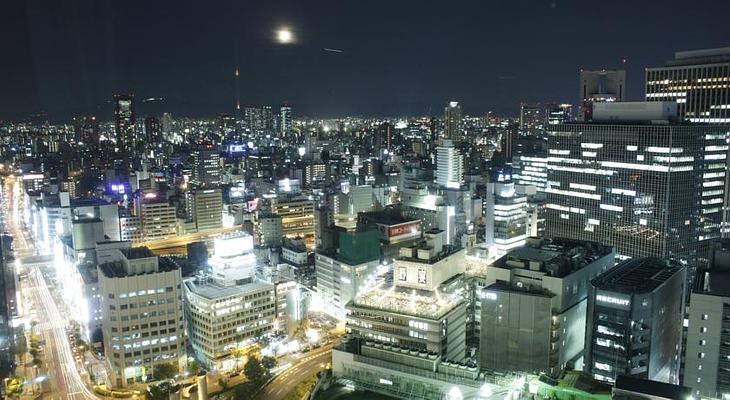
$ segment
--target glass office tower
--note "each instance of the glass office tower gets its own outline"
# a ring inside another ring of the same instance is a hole
[[[646,101],[672,101],[676,102],[680,118],[693,123],[717,125],[724,127],[723,136],[727,139],[730,126],[730,47],[726,48],[676,52],[674,60],[668,61],[665,67],[646,68]],[[726,165],[728,149],[726,142],[706,150],[705,162],[708,176],[706,183],[714,189],[705,191],[702,201],[703,229],[702,236],[707,239],[730,236],[729,210],[727,206],[723,208],[723,202],[730,205],[730,194],[728,190],[730,183],[726,174]]]
[[[546,232],[548,236],[567,237],[604,243],[615,247],[620,257],[673,257],[693,265],[697,262],[698,245],[709,237],[707,210],[721,206],[713,196],[723,187],[712,178],[724,161],[715,149],[727,147],[724,127],[677,122],[671,111],[665,115],[641,114],[654,103],[605,103],[606,107],[621,108],[621,112],[609,114],[590,122],[554,125],[549,126],[548,180],[546,190]]]

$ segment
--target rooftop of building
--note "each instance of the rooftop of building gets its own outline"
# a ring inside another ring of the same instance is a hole
[[[675,52],[675,56],[674,60],[667,61],[666,66],[677,66],[696,65],[722,63],[730,63],[730,47],[723,47],[721,48],[717,48],[693,50]],[[656,69],[661,67],[651,68],[649,69]]]
[[[730,297],[730,269],[718,269],[698,273],[697,279],[697,283],[695,287],[695,292],[705,294],[724,297]]]
[[[463,250],[463,248],[459,246],[449,245],[443,245],[441,252],[434,252],[428,259],[419,257],[418,250],[434,250],[427,242],[423,241],[415,245],[405,248],[415,250],[415,253],[413,257],[404,256],[402,251],[398,259],[399,260],[429,264],[434,264]]]
[[[562,238],[554,238],[550,239],[544,238],[532,237],[527,240],[526,245],[514,249],[493,263],[495,267],[507,269],[519,268],[526,269],[536,269],[550,276],[561,278],[570,274],[613,252],[613,247],[596,242]]]
[[[98,267],[99,271],[108,278],[124,278],[130,276],[125,269],[124,264],[120,261],[114,261],[101,264]],[[145,274],[163,273],[179,269],[179,265],[168,257],[160,257],[158,260],[158,268],[156,271],[147,273]],[[125,252],[125,250],[134,250],[135,248],[130,249],[120,249],[120,251]],[[132,274],[136,276],[141,274]]]
[[[107,205],[111,204],[109,202],[103,199],[95,198],[75,198],[70,200],[70,205],[72,208],[81,207],[96,206]]]
[[[273,284],[262,282],[254,282],[236,285],[225,286],[210,278],[205,279],[198,277],[184,281],[188,291],[209,300],[215,300],[255,292],[266,289],[274,289]]]
[[[390,225],[395,225],[414,221],[418,221],[418,219],[404,217],[401,212],[400,208],[396,207],[388,207],[384,209],[375,211],[363,212],[358,214],[358,220],[366,220],[377,224]]]
[[[591,399],[610,399],[611,386],[594,379],[588,374],[578,371],[566,371],[564,375],[557,379],[552,378],[546,375],[541,375],[539,379],[539,386],[538,393],[547,395],[558,391],[567,394],[571,394],[570,398],[586,398],[585,394],[592,394]],[[539,389],[549,389],[544,392]],[[563,398],[559,395],[558,398]]]
[[[688,387],[646,379],[636,378],[628,376],[619,375],[614,386],[614,390],[628,391],[648,395],[647,398],[661,398],[677,400],[684,400],[692,398],[692,389]]]
[[[530,294],[528,295],[550,298],[555,296],[551,293],[548,290],[541,287],[536,286],[526,287],[517,287],[505,281],[498,280],[483,289],[483,291],[489,291],[508,292]]]
[[[91,217],[81,216],[83,217],[76,218],[72,220],[72,224],[80,224],[97,223],[102,222],[102,219],[97,217]]]
[[[675,261],[651,257],[646,258],[638,258],[626,260],[620,263],[615,267],[595,278],[590,282],[593,286],[599,289],[621,293],[631,294],[652,292],[676,274],[685,268]]]
[[[155,255],[149,248],[145,247],[131,247],[133,248],[120,249],[120,250],[128,260],[137,259],[143,258],[154,257]]]
[[[399,289],[394,286],[388,287],[378,287],[363,291],[349,305],[360,308],[366,308],[395,313],[437,320],[441,318],[464,301],[462,297],[437,291],[420,293],[412,289]]]

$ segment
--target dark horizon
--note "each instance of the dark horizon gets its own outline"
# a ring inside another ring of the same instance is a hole
[[[138,115],[156,115],[166,110],[175,116],[210,117],[234,110],[236,93],[233,71],[239,58],[241,104],[270,104],[276,108],[285,99],[293,105],[295,117],[394,116],[440,115],[447,101],[458,100],[468,115],[479,115],[490,110],[502,115],[517,115],[520,102],[578,102],[578,69],[610,69],[620,67],[621,59],[627,59],[627,100],[642,100],[645,66],[661,66],[677,51],[729,46],[730,26],[724,21],[730,10],[730,3],[696,2],[689,7],[680,1],[587,3],[578,1],[452,2],[447,4],[404,1],[391,4],[385,1],[254,4],[219,2],[200,7],[198,2],[78,1],[53,3],[19,2],[5,6],[0,23],[4,63],[0,63],[0,76],[5,77],[0,96],[0,120],[27,120],[29,115],[43,110],[52,121],[67,122],[76,114],[96,114],[102,121],[111,119],[113,93],[134,92],[138,98],[164,98],[163,103],[137,103]],[[281,26],[291,27],[298,43],[283,45],[274,42],[273,31]]]

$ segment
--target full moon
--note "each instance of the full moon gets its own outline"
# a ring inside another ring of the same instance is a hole
[[[293,33],[287,28],[282,28],[277,31],[276,34],[277,41],[282,44],[288,44],[293,42]]]

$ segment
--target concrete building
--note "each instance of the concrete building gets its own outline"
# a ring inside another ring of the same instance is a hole
[[[99,287],[102,298],[102,325],[106,362],[112,384],[116,387],[123,387],[136,383],[155,379],[155,367],[164,364],[170,364],[181,373],[185,365],[185,338],[183,323],[181,272],[175,263],[167,259],[158,259],[148,248],[114,249],[117,261],[105,262],[99,265]]]
[[[209,148],[195,149],[191,154],[192,158],[192,184],[199,187],[204,186],[210,186],[215,187],[221,183],[221,171],[220,156],[217,150]]]
[[[200,232],[208,230],[218,229],[222,227],[223,209],[222,193],[220,189],[195,189],[187,193],[188,208],[190,215],[194,222],[196,230]]]
[[[289,196],[287,195],[281,195],[271,200],[271,211],[275,214],[281,217],[282,229],[282,234],[291,238],[301,236],[313,244],[314,242],[314,202],[307,197],[298,195]]]
[[[282,222],[282,218],[278,215],[271,213],[259,212],[256,217],[256,221],[254,226],[255,236],[255,245],[259,247],[278,247],[282,245],[283,229]]]
[[[172,238],[177,235],[177,229],[178,223],[176,213],[176,208],[166,199],[160,194],[153,192],[148,192],[135,197],[134,201],[135,213],[139,218],[141,224],[143,241],[148,241]]]
[[[440,288],[443,283],[464,272],[464,250],[443,244],[443,232],[433,232],[424,243],[401,250],[403,255],[394,264],[393,288],[371,287],[358,294],[347,306],[348,312],[347,326],[350,332],[359,337],[437,354],[444,359],[461,362],[465,356],[465,335],[466,305],[462,296],[455,293],[447,293]]]
[[[274,325],[276,301],[274,284],[257,280],[254,275],[256,261],[253,251],[253,239],[249,234],[242,233],[216,239],[214,255],[207,261],[210,271],[184,281],[185,307],[190,342],[198,360],[209,368],[216,370],[229,370],[240,366],[240,359],[236,354],[236,350],[243,350],[265,334],[271,333]]]
[[[726,264],[721,267],[706,272],[700,276],[700,284],[690,296],[689,313],[689,325],[687,332],[684,368],[683,373],[683,384],[694,389],[694,395],[698,397],[725,398],[730,394],[730,349],[727,344],[730,340],[730,330],[728,326],[730,319],[730,264]]]
[[[574,362],[583,354],[589,280],[614,267],[615,253],[612,248],[598,243],[563,239],[530,238],[525,246],[515,248],[486,269],[486,287],[479,292],[481,337],[480,364],[483,368],[500,371],[518,371],[556,375]]]
[[[346,313],[346,306],[364,287],[368,278],[372,278],[380,264],[380,256],[378,234],[373,230],[362,232],[337,232],[338,238],[338,251],[315,251],[315,267],[317,287],[317,292],[327,312],[339,318],[344,318]]]
[[[589,289],[588,302],[584,370],[598,380],[614,383],[619,375],[623,375],[675,384],[679,383],[686,281],[686,268],[675,261],[669,261],[657,258],[635,258],[622,262],[612,269],[593,279]]]

